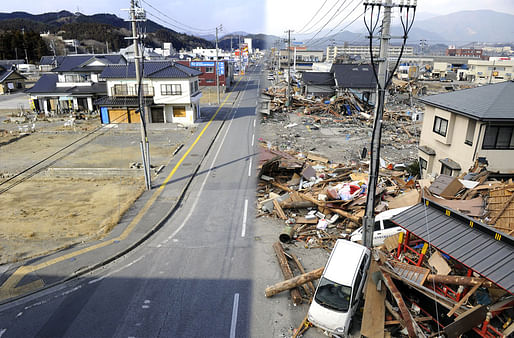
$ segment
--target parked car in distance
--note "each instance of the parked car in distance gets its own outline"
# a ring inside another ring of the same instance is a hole
[[[318,285],[308,312],[308,320],[316,326],[333,334],[340,336],[346,336],[349,332],[351,320],[358,307],[359,302],[365,282],[370,260],[371,253],[369,249],[357,243],[342,239],[338,239],[332,251]]]

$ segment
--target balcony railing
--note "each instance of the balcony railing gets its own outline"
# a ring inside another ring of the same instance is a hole
[[[133,87],[127,87],[123,86],[125,87],[112,87],[111,90],[111,96],[114,97],[137,97],[138,95],[138,91]],[[154,96],[154,92],[153,87],[143,87],[142,90],[143,96],[148,97],[152,97]]]

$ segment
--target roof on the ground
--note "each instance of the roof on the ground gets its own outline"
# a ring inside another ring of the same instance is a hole
[[[337,87],[342,88],[349,88],[372,89],[376,88],[376,79],[371,65],[343,64],[334,64],[332,68],[334,75]]]
[[[422,103],[469,117],[474,119],[486,121],[510,120],[514,120],[514,111],[512,107],[514,107],[514,81],[507,81],[499,83],[478,87],[424,97],[418,100]]]
[[[142,67],[143,71],[143,77],[150,78],[187,78],[200,75],[202,72],[184,65],[170,61],[146,61]],[[132,62],[126,65],[108,65],[100,75],[103,78],[136,78],[135,64]]]
[[[305,84],[312,85],[317,85],[334,86],[335,84],[334,78],[332,73],[330,72],[303,72],[302,77],[302,79]]]
[[[514,238],[458,212],[444,207],[432,201],[424,200],[422,202],[393,217],[392,221],[407,230],[453,258],[514,295],[514,245]]]
[[[59,72],[82,71],[99,71],[98,66],[94,66],[90,67],[86,66],[93,60],[97,60],[107,65],[117,64],[124,63],[124,56],[117,54],[93,54],[89,55],[88,54],[84,55],[70,55],[63,58],[56,68],[52,69],[53,72]]]

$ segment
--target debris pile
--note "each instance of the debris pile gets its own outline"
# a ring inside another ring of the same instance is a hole
[[[437,336],[457,337],[468,332],[484,337],[499,337],[514,332],[514,297],[507,287],[498,285],[483,272],[460,257],[455,258],[427,242],[427,238],[418,237],[415,233],[397,227],[398,231],[386,238],[374,249],[364,292],[363,311],[360,334],[369,337],[383,336],[387,333],[392,336],[426,337]],[[306,272],[298,257],[288,251],[289,244],[307,248],[321,248],[330,253],[337,239],[357,240],[356,230],[361,224],[366,202],[368,164],[363,160],[348,165],[337,164],[318,154],[277,150],[262,142],[260,149],[258,197],[259,217],[272,216],[280,218],[284,225],[277,229],[277,241],[273,246],[284,280],[265,288],[267,298],[288,290],[293,304],[310,303],[315,292],[314,281],[322,277],[323,267]],[[436,204],[443,209],[440,217],[448,217],[456,212],[459,219],[464,218],[466,229],[471,223],[477,227],[484,222],[503,224],[496,228],[512,226],[509,221],[514,185],[512,181],[503,182],[492,179],[486,169],[478,165],[460,178],[440,174],[435,180],[416,180],[404,167],[382,162],[375,209],[378,214],[386,210],[412,206],[408,209]],[[294,337],[299,336],[311,326],[306,317],[294,333]],[[512,246],[506,248],[504,259],[513,258]],[[460,246],[457,239],[449,237],[448,241]],[[505,223],[496,222],[503,216]],[[418,217],[425,218],[420,211]]]
[[[349,166],[332,163],[325,157],[312,153],[284,152],[261,144],[260,148],[258,205],[261,215],[275,215],[284,221],[284,228],[278,237],[284,244],[291,240],[302,241],[306,247],[321,247],[330,251],[337,238],[349,238],[349,234],[359,227],[365,210],[368,174],[368,164],[362,161]],[[418,203],[420,194],[416,188],[414,178],[401,166],[388,165],[381,170],[382,174],[376,194],[378,202],[375,209],[379,212],[389,209],[413,205]]]

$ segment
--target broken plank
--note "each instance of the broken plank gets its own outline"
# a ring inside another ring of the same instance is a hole
[[[457,304],[447,313],[447,316],[450,317],[454,314],[456,310],[462,306],[469,298],[470,296],[474,294],[474,293],[482,284],[482,282],[480,282],[472,287],[472,288],[465,296],[461,298]]]
[[[384,302],[386,294],[384,290],[378,291],[377,287],[372,278],[373,274],[379,270],[376,262],[372,260],[367,276],[365,295],[365,299],[361,329],[361,335],[368,337],[384,337],[384,329],[385,307]]]
[[[281,206],[280,207],[280,203],[275,199],[273,199],[273,203],[275,210],[280,218],[284,220],[286,220],[288,219]]]
[[[391,293],[397,304],[400,309],[401,315],[407,329],[409,337],[413,338],[418,336],[417,335],[415,328],[413,324],[413,319],[399,291],[393,281],[389,273],[385,272],[382,273],[385,284]]]

